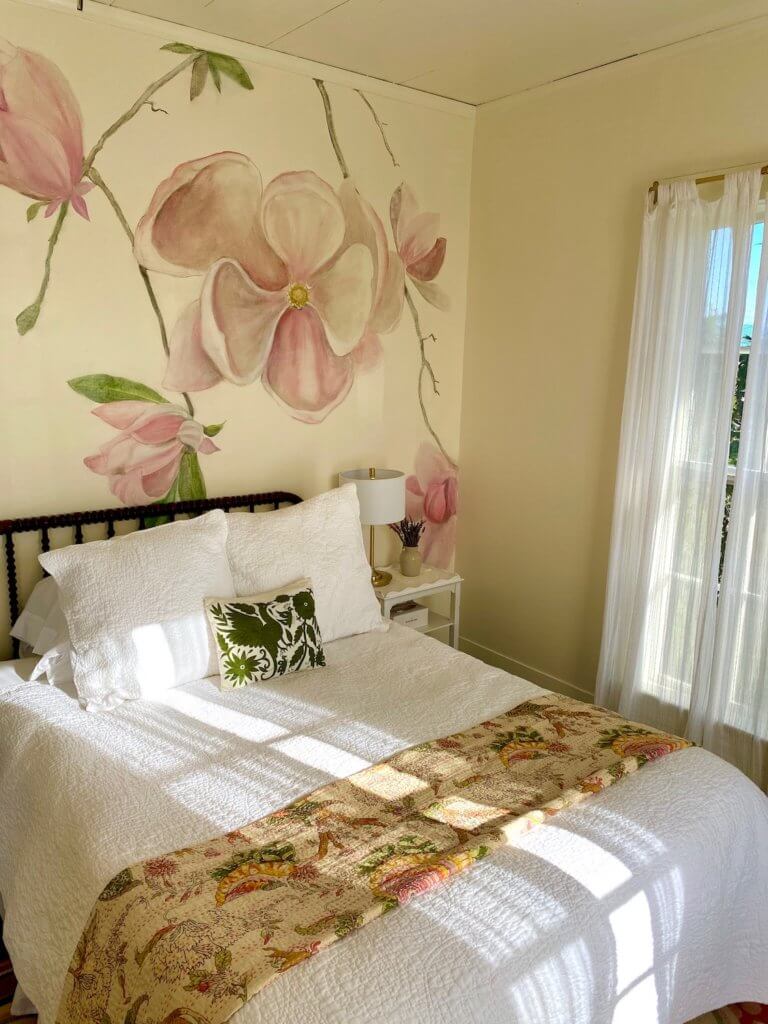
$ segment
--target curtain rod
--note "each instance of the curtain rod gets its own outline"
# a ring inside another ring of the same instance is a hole
[[[695,178],[694,182],[697,186],[699,185],[721,181],[725,179],[726,174],[724,172]],[[648,193],[653,195],[654,206],[658,200],[658,190],[661,182],[657,179],[648,187]],[[768,163],[760,168],[760,172],[763,176],[768,175]],[[679,177],[668,181],[681,180]],[[745,165],[746,169],[755,165]],[[683,181],[686,176],[682,176]]]

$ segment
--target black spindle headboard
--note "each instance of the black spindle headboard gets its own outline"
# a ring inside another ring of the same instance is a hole
[[[136,522],[139,530],[145,529],[148,523],[174,521],[177,516],[195,516],[214,509],[221,509],[227,512],[237,509],[247,509],[251,511],[273,509],[300,503],[301,497],[289,492],[276,491],[265,493],[190,500],[142,506],[115,508],[5,520],[0,520],[0,537],[2,541],[6,570],[9,620],[7,634],[21,611],[15,541],[16,535],[24,533],[38,533],[40,538],[40,551],[50,551],[50,532],[62,528],[73,528],[72,540],[77,544],[84,543],[83,527],[101,525],[106,526],[106,539],[115,536],[115,524],[119,522]],[[13,656],[18,658],[19,642],[13,639]]]

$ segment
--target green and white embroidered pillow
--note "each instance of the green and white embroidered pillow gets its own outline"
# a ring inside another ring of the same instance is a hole
[[[324,666],[325,660],[320,633],[315,616],[315,602],[310,581],[304,578],[290,585],[254,596],[222,599],[208,598],[205,602],[206,612],[216,642],[222,688],[235,688],[301,670]]]

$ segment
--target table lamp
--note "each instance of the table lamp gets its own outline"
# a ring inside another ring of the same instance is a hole
[[[360,508],[360,524],[370,526],[369,555],[372,583],[374,587],[382,587],[391,582],[391,574],[376,568],[374,560],[374,526],[398,522],[405,517],[405,474],[396,470],[372,468],[342,471],[339,476],[340,485],[351,482],[356,485]]]

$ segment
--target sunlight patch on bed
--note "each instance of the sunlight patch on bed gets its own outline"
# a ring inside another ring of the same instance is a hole
[[[508,819],[510,814],[508,809],[480,803],[455,795],[451,795],[436,801],[422,812],[422,816],[438,822],[446,823],[452,827],[468,831],[501,819]]]
[[[578,808],[572,812],[578,815],[578,825],[579,833],[591,838],[604,849],[608,849],[621,859],[631,871],[656,860],[668,851],[661,837],[639,823],[629,814],[617,811],[605,804],[621,799],[617,794],[618,787],[612,787],[601,795],[601,802],[589,801],[589,815],[582,815]],[[570,820],[570,811],[563,812]]]
[[[268,720],[240,712],[226,705],[204,700],[180,689],[171,689],[158,696],[155,701],[171,707],[188,717],[219,730],[230,733],[248,741],[257,742],[266,742],[289,734],[288,730]]]
[[[337,778],[342,778],[371,766],[371,762],[362,759],[338,747],[305,735],[295,735],[273,743],[273,748],[296,761],[317,769]]]
[[[393,752],[414,741],[383,730],[368,722],[357,719],[343,719],[324,724],[317,732],[318,737],[330,743],[344,743],[346,747],[359,756],[366,756],[375,762],[391,757]]]
[[[594,1019],[595,995],[597,989],[595,956],[589,945],[582,938],[566,944],[557,953],[547,956],[532,966],[509,987],[510,1009],[514,1006],[514,1011],[509,1013],[509,1019],[548,1021],[554,1024],[571,1024],[575,1021],[590,1021]],[[610,970],[610,965],[600,964],[597,971]],[[639,1018],[632,1024],[654,1024]]]
[[[680,867],[676,865],[664,874],[656,877],[646,889],[653,911],[654,933],[657,958],[668,954],[676,957],[683,931],[684,911],[686,906],[685,887]]]
[[[580,883],[593,896],[602,899],[632,879],[632,872],[620,859],[600,845],[576,833],[565,830],[551,823],[546,831],[556,839],[535,852],[538,857],[547,861]]]
[[[373,766],[361,776],[351,780],[352,784],[379,797],[390,800],[399,800],[418,792],[422,792],[430,788],[423,780],[384,763]]]
[[[74,701],[57,722],[57,728],[72,737],[78,746],[85,744],[114,764],[119,764],[126,775],[158,777],[162,774],[177,771],[195,759],[195,753],[191,748],[189,731],[177,727],[163,712],[160,718],[154,717],[152,704],[139,707],[143,702],[128,702],[110,713],[86,714]],[[104,727],[111,721],[120,721],[119,731]],[[138,707],[142,715],[129,718],[128,714],[134,707]]]
[[[641,1021],[645,1024],[658,1024],[659,1016],[658,995],[653,971],[634,985],[616,1003],[612,1020],[612,1024],[637,1024]]]
[[[152,693],[156,688],[158,680],[172,679],[175,675],[175,665],[172,652],[162,625],[157,623],[135,627],[131,633],[136,661],[135,672],[141,688],[142,695]]]
[[[277,807],[285,806],[303,794],[314,783],[305,777],[299,778],[289,771],[284,757],[268,747],[259,750],[258,773],[254,773],[252,757],[243,757],[226,764],[214,764],[184,774],[163,784],[163,791],[188,811],[223,831],[260,819]],[[204,835],[210,833],[207,826]]]
[[[617,1003],[617,1014],[621,1006],[632,1007],[639,1013],[634,1018],[626,1016],[626,1009],[613,1018],[615,1022],[621,1021],[640,1020],[652,1022],[657,1018],[650,1014],[651,1007],[655,1015],[657,1002],[654,978],[651,1000],[648,985],[637,985],[638,979],[652,971],[654,963],[654,939],[652,917],[648,899],[644,891],[639,891],[610,913],[608,919],[614,937],[616,966],[616,993],[627,992]]]
[[[451,884],[409,904],[408,912],[422,914],[450,932],[453,937],[465,944],[474,956],[480,956],[490,964],[501,965],[512,959],[518,959],[526,948],[539,949],[543,936],[568,923],[568,912],[560,901],[519,873],[519,865],[502,865],[499,858],[495,860],[489,858],[463,874]],[[503,892],[505,897],[501,903],[497,895]]]
[[[221,690],[219,677],[211,677],[185,685],[180,690],[197,695],[207,704],[230,707],[248,715],[254,714],[268,719],[284,727],[289,731],[307,730],[326,720],[338,718],[338,712],[315,703],[301,696],[291,696],[285,691],[263,685],[238,687],[231,690]]]

